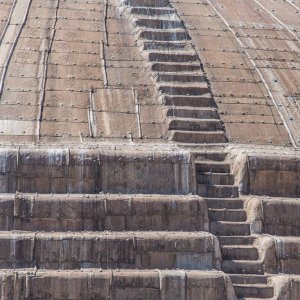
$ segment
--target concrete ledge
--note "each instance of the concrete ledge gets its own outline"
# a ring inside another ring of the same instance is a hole
[[[133,145],[130,147],[126,146],[118,148],[114,146],[82,148],[52,147],[46,148],[0,148],[0,192],[5,193],[23,192],[34,193],[92,193],[107,192],[111,193],[186,194],[190,192],[195,192],[194,165],[188,151],[180,149],[175,146],[156,146],[152,145],[142,146]]]
[[[141,231],[139,232],[78,232],[74,233],[68,232],[47,233],[41,232],[0,232],[0,268],[25,268],[37,266],[38,268],[55,269],[105,268],[136,268],[140,269],[149,268],[189,269],[200,270],[218,268],[220,259],[218,239],[209,233],[201,232],[151,232]]]
[[[66,195],[60,194],[54,194],[50,195],[42,194],[19,194],[0,194],[0,230],[51,231],[82,231],[86,230],[97,231],[109,230],[118,231],[142,230],[197,231],[208,231],[208,215],[206,203],[201,197],[194,195],[186,195],[182,196],[170,195],[130,195],[102,194],[98,195],[92,194],[87,195],[71,194]]]
[[[267,148],[262,150],[259,149],[247,150],[240,148],[229,149],[231,155],[233,170],[236,180],[236,185],[239,185],[239,189],[241,193],[254,195],[260,195],[276,197],[300,197],[300,156],[297,150],[293,152],[288,149],[284,149],[272,150]]]
[[[55,271],[48,270],[44,271],[40,270],[36,272],[33,270],[6,271],[2,270],[0,273],[0,295],[2,299],[8,299],[21,300],[25,296],[33,300],[44,299],[60,300],[63,299],[109,299],[126,300],[130,299],[165,300],[196,300],[200,299],[221,300],[227,299],[230,300],[236,299],[227,295],[230,288],[225,273],[214,271],[188,271],[174,270],[170,271],[158,270],[109,270]]]

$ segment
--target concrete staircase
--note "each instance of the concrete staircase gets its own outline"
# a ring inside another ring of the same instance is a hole
[[[227,139],[207,80],[198,55],[190,43],[190,39],[184,25],[177,15],[175,10],[168,1],[136,0],[124,0],[123,3],[136,30],[137,40],[143,55],[150,64],[153,76],[156,81],[158,90],[161,96],[161,101],[167,108],[167,121],[171,140],[181,143],[225,143]]]
[[[230,164],[227,160],[227,153],[221,152],[208,151],[196,154],[196,170],[198,189],[198,194],[204,197],[208,206],[210,225],[210,232],[218,237],[222,255],[222,270],[229,275],[232,281],[236,295],[241,299],[261,299],[272,298],[274,294],[273,287],[268,285],[268,275],[265,275],[263,264],[259,257],[258,249],[255,247],[256,238],[251,236],[250,225],[247,221],[247,217],[243,201],[239,196],[238,187],[234,185],[234,176],[230,172]]]

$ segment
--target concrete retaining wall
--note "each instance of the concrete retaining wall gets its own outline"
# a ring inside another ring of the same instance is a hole
[[[128,151],[124,145],[124,149],[116,150],[112,147],[104,149],[55,148],[45,149],[4,148],[0,149],[0,193],[22,192],[53,193],[97,193],[101,192],[118,193],[127,193],[186,194],[195,190],[193,166],[189,153],[184,150],[162,148],[158,150],[154,147],[146,146],[141,150],[131,147]]]
[[[28,299],[36,300],[41,299],[48,299],[57,300],[66,299],[70,300],[89,299],[112,299],[125,300],[132,299],[155,300],[196,300],[201,299],[222,300],[226,299],[231,300],[235,299],[226,296],[228,287],[227,278],[224,273],[220,272],[182,271],[161,271],[157,270],[135,271],[124,270],[120,271],[90,270],[80,271],[44,271],[40,270],[36,272],[16,271],[14,272],[0,273],[0,295],[1,299],[11,299],[15,300]]]

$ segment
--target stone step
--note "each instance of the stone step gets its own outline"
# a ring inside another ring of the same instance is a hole
[[[218,151],[207,150],[202,152],[196,151],[192,151],[194,157],[196,161],[203,161],[207,160],[212,161],[224,161],[226,158],[228,154],[229,153]]]
[[[34,268],[22,270],[0,270],[1,290],[1,294],[2,300],[18,300],[22,299],[39,300],[51,299],[80,300],[98,300],[102,299],[123,300],[155,300],[162,299],[177,300],[182,299],[197,300],[200,291],[202,299],[221,299],[222,292],[226,290],[226,284],[224,280],[224,274],[216,271],[198,271],[149,269],[147,270],[132,270],[128,269],[116,270],[91,269],[73,270],[36,270]],[[187,298],[181,298],[185,294]]]
[[[158,82],[193,82],[205,82],[206,80],[204,75],[202,74],[204,73],[197,72],[186,74],[187,73],[181,74],[177,72],[175,73],[167,73],[163,72],[165,73],[159,73],[156,78]]]
[[[213,99],[210,94],[205,94],[207,95],[199,96],[166,96],[168,95],[162,96],[163,98],[162,102],[166,105],[176,106],[180,106],[201,107],[215,107],[215,104]]]
[[[168,51],[172,52],[177,51],[187,51],[192,50],[192,47],[184,41],[180,42],[180,41],[171,42],[173,41],[162,42],[164,41],[159,42],[153,41],[144,41],[142,44],[143,50],[148,51],[154,50],[157,51]]]
[[[254,244],[256,238],[253,236],[218,236],[219,244],[222,245],[253,245],[253,242]]]
[[[222,245],[221,247],[222,259],[227,260],[250,260],[254,261],[259,259],[258,249],[252,246],[244,245]]]
[[[228,198],[230,199],[209,198],[205,198],[205,200],[207,204],[208,207],[212,209],[220,209],[224,208],[229,209],[243,209],[244,207],[244,201],[241,199],[234,199]]]
[[[156,41],[171,41],[169,40],[176,41],[184,41],[189,39],[188,35],[187,34],[184,30],[174,30],[170,31],[162,30],[164,31],[156,30],[140,30],[138,34],[138,39],[142,39]]]
[[[217,119],[220,121],[218,117],[219,117],[217,110],[214,108],[209,108],[211,107],[206,108],[200,107],[178,107],[180,108],[174,107],[168,108],[166,116],[183,118],[204,119]]]
[[[196,174],[197,178],[197,183],[213,185],[233,185],[234,183],[234,175],[229,173],[215,173],[207,172],[201,173],[199,172]]]
[[[217,221],[212,221],[211,223],[210,221],[211,232],[216,235],[228,236],[233,235],[237,235],[239,236],[244,235],[250,235],[250,224],[245,222],[235,222]]]
[[[185,131],[177,131],[173,130],[175,131],[171,131],[170,138],[170,140],[175,141],[181,143],[194,143],[198,144],[215,143],[223,143],[227,142],[226,134],[222,131],[210,132],[201,131],[197,132]]]
[[[151,18],[136,18],[134,21],[134,25],[136,26],[154,29],[166,29],[166,30],[170,29],[174,29],[183,28],[183,25],[181,20],[164,19],[160,18],[161,19]]]
[[[264,272],[263,263],[259,261],[236,260],[223,260],[222,263],[222,271],[226,273],[237,274],[264,274]]]
[[[237,186],[227,185],[211,185],[201,184],[197,184],[197,194],[203,197],[218,198],[228,198],[230,197],[234,198],[239,196],[238,188]]]
[[[208,130],[206,131],[212,130],[210,131],[216,130],[220,130],[222,129],[222,125],[220,121],[221,120],[204,120],[189,118],[180,118],[174,117],[176,118],[169,118],[168,122],[168,126],[169,130],[176,130],[197,131],[201,131]]]
[[[152,71],[163,72],[186,72],[199,71],[200,69],[200,65],[198,62],[186,63],[176,63],[162,62],[164,63],[156,62],[158,63],[153,63],[151,66]]]
[[[219,221],[238,222],[244,222],[247,220],[247,216],[245,210],[241,209],[213,209],[209,208],[209,219],[212,221]]]
[[[114,269],[119,268],[126,269],[143,269],[147,268],[178,269],[213,269],[215,260],[214,253],[214,239],[212,235],[206,232],[166,232],[158,231],[148,232],[144,231],[126,232],[49,232],[34,232],[12,231],[4,232],[0,232],[0,268],[4,269],[25,268],[29,268],[37,266],[37,268],[54,269],[107,268]]]
[[[210,92],[210,90],[206,82],[199,82],[201,83],[196,83],[195,86],[184,85],[182,84],[162,84],[159,86],[159,90],[162,94],[175,95],[198,96],[206,94]]]
[[[195,162],[196,166],[196,171],[199,172],[204,173],[208,172],[217,173],[226,173],[224,174],[230,173],[230,164],[226,162],[221,161],[211,161],[207,160],[205,161],[201,161],[197,159]]]
[[[157,7],[155,8],[162,7],[170,7],[170,2],[167,0],[124,0],[123,3],[123,5],[126,5],[134,7]]]
[[[131,8],[130,9],[130,15],[140,15],[149,17],[150,16],[157,17],[161,17],[163,16],[165,18],[169,17],[169,18],[173,19],[176,14],[172,8],[168,8],[152,7],[133,7]]]
[[[255,284],[251,285],[247,284],[233,284],[234,289],[237,296],[238,297],[255,297],[260,299],[264,299],[273,297],[274,295],[274,288],[267,285],[261,284]]]
[[[233,284],[267,284],[269,276],[265,275],[256,275],[250,274],[252,275],[236,274],[232,274],[229,276]]]
[[[162,52],[163,51],[152,52],[154,51],[148,52],[148,59],[152,62],[165,62],[184,63],[195,62],[199,60],[199,59],[195,52],[193,51],[178,51],[174,50],[173,52],[168,51]]]
[[[55,194],[51,195],[31,194],[19,194],[16,196],[12,194],[1,194],[0,199],[0,230],[49,231],[82,231],[86,230],[93,231],[112,230],[116,231],[131,230],[161,230],[178,231],[183,230],[190,231],[207,230],[208,225],[207,223],[206,204],[204,200],[197,196],[189,195],[182,196],[170,195],[116,195],[112,194],[106,195],[65,195]]]

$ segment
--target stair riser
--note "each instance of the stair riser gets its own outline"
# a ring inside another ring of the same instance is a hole
[[[141,30],[138,35],[139,35],[138,38],[141,39],[156,41],[181,41],[189,39],[186,33],[181,31],[179,32],[167,32],[145,31]]]
[[[125,5],[136,7],[157,7],[155,8],[162,7],[168,7],[170,4],[168,0],[124,0],[123,3]]]
[[[173,141],[184,143],[200,143],[198,144],[205,143],[223,143],[228,142],[224,133],[210,133],[208,134],[200,132],[186,132],[174,131],[171,135],[170,139]]]
[[[232,248],[234,247],[227,248],[221,247],[222,259],[229,260],[258,260],[259,258],[258,252],[256,248],[248,248],[250,249],[244,248]]]
[[[200,107],[215,107],[215,105],[213,99],[210,97],[204,97],[206,96],[200,97],[184,97],[186,96],[178,97],[164,96],[162,101],[165,105],[176,106],[181,106]]]
[[[240,262],[228,261],[224,260],[222,263],[222,271],[226,273],[237,274],[264,274],[264,271],[262,263],[247,264]]]
[[[226,235],[224,236],[239,235],[241,236],[245,235],[249,235],[250,233],[250,225],[246,223],[244,224],[233,224],[235,223],[228,224],[213,222],[212,221],[210,225],[211,227],[211,232],[216,235]]]
[[[216,198],[223,198],[238,197],[239,195],[237,187],[231,186],[210,186],[206,185],[198,184],[197,189],[197,194],[203,197]]]
[[[226,163],[215,164],[213,163],[206,163],[196,162],[196,171],[199,172],[203,172],[222,173],[230,173],[230,165]]]
[[[182,130],[197,131],[201,131],[218,130],[222,129],[222,127],[219,121],[214,121],[198,122],[192,122],[180,120],[173,120],[169,122],[169,130]]]
[[[271,298],[274,296],[274,292],[273,287],[265,287],[247,286],[243,287],[234,285],[234,289],[237,296],[238,297],[253,297],[262,299],[265,298]]]
[[[222,245],[253,245],[255,238],[251,236],[218,236],[219,244]]]
[[[205,82],[205,78],[204,76],[199,74],[193,75],[176,75],[162,74],[158,74],[158,75],[156,78],[158,82],[197,82]]]
[[[174,42],[175,43],[169,42],[155,42],[151,41],[153,42],[143,42],[142,45],[144,51],[148,51],[152,50],[159,51],[186,51],[191,50],[191,48],[188,44],[184,43]]]
[[[210,221],[218,221],[237,222],[243,222],[247,220],[246,212],[244,211],[233,211],[225,210],[225,209],[221,211],[217,211],[209,210],[209,217]]]
[[[168,20],[150,19],[138,19],[134,21],[134,25],[136,26],[148,28],[153,29],[164,29],[168,30],[169,29],[173,29],[182,28],[182,22],[180,21]]]
[[[186,72],[199,71],[200,69],[200,65],[194,64],[176,64],[158,63],[153,63],[151,69],[152,67],[152,71],[163,72],[179,72],[188,71]]]
[[[206,94],[210,92],[209,88],[207,86],[205,87],[193,87],[195,88],[189,87],[185,87],[169,86],[165,86],[163,85],[159,87],[159,91],[164,94],[175,95],[195,96]]]
[[[168,54],[156,52],[157,53],[150,53],[148,54],[148,58],[150,62],[173,62],[178,63],[190,62],[190,61],[194,62],[198,61],[198,59],[197,55],[193,54]]]
[[[230,275],[230,278],[233,284],[267,284],[268,280],[268,276],[256,275]]]
[[[174,18],[175,14],[174,10],[170,9],[159,8],[157,9],[149,7],[132,7],[134,8],[130,8],[130,15],[136,15],[136,17],[141,16],[146,16],[161,17],[166,18],[168,17],[172,19]]]
[[[183,109],[177,108],[169,108],[167,112],[167,116],[185,118],[212,119],[218,119],[218,113],[215,111],[217,110],[203,109],[200,110],[196,109],[187,109],[181,108]]]
[[[230,174],[224,174],[226,175],[213,173],[209,174],[197,173],[197,183],[201,184],[216,185],[233,185],[234,183],[234,176]]]
[[[222,208],[231,209],[242,209],[244,208],[244,204],[243,200],[235,199],[237,200],[225,199],[205,199],[207,204],[209,208],[216,209],[224,209]]]

